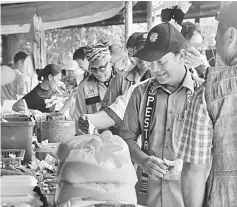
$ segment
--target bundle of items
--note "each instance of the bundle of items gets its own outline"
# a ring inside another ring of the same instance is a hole
[[[45,140],[40,143],[39,144],[37,140],[33,141],[33,149],[35,153],[36,158],[40,160],[44,160],[45,159],[47,155],[51,155],[52,157],[57,158],[56,154],[58,147],[59,143],[58,142],[52,143],[48,143],[48,140]]]
[[[0,186],[2,190],[1,193],[1,206],[15,206],[19,205],[26,206],[42,206],[43,204],[41,197],[36,191],[34,191],[37,186],[37,181],[35,177],[35,172],[20,163],[24,160],[25,150],[23,149],[1,149],[1,169]]]
[[[1,195],[1,205],[4,206],[16,206],[22,204],[20,205],[38,206],[42,206],[43,204],[40,197],[34,190],[37,185],[37,181],[33,176],[27,175],[13,175],[9,176],[1,176],[1,180],[0,185],[2,190]]]
[[[56,204],[61,205],[71,199],[76,198],[84,202],[93,202],[98,204],[106,202],[116,206],[125,205],[136,205],[137,201],[136,197],[135,186],[137,179],[135,170],[131,161],[129,150],[127,144],[118,136],[113,135],[108,130],[100,135],[85,135],[76,137],[76,138],[60,144],[58,150],[59,164],[57,174],[57,179],[59,182],[59,187],[56,194]]]

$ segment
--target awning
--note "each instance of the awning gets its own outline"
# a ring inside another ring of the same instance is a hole
[[[1,5],[1,33],[4,34],[25,33],[29,32],[32,19],[36,12],[42,17],[44,30],[59,28],[76,25],[81,25],[95,22],[104,20],[110,18],[114,16],[123,9],[125,4],[124,1],[71,1],[67,2],[63,1],[47,1],[45,2],[31,2],[19,4]]]

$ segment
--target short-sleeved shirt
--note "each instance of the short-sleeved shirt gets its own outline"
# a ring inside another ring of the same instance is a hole
[[[139,82],[147,79],[152,77],[150,70],[148,68],[141,76],[138,71],[138,66],[136,66],[130,71],[126,72],[124,76],[123,76],[119,74],[116,75],[111,82],[110,86],[109,86],[104,98],[102,102],[102,108],[106,108],[114,102],[118,96],[125,94],[131,86]]]
[[[150,154],[162,159],[165,158],[169,160],[175,160],[177,155],[180,132],[183,126],[183,118],[187,108],[187,95],[188,91],[194,92],[194,84],[190,72],[187,70],[184,80],[180,88],[176,92],[172,93],[162,85],[157,82],[159,81],[154,82],[154,87],[157,88],[157,99],[154,111],[154,117],[150,124],[149,151]],[[148,87],[152,80],[150,80],[134,89],[128,104],[124,117],[124,122],[121,128],[120,136],[126,140],[128,139],[135,140],[142,134],[144,123],[144,114],[148,89]],[[149,178],[148,181],[148,200],[146,205],[150,207],[164,206],[165,207],[183,207],[184,205],[181,190],[181,180],[176,180],[164,181],[162,178],[155,181]],[[141,178],[141,175],[137,176]]]
[[[124,94],[117,97],[116,101],[109,106],[108,108],[104,109],[104,110],[115,122],[117,126],[121,126],[124,116],[127,105],[132,93],[136,87],[143,84],[151,79],[152,78],[149,78],[144,81],[137,83],[136,84],[131,86]]]
[[[49,113],[54,111],[56,105],[57,99],[57,97],[55,93],[52,89],[46,90],[41,87],[39,83],[35,88],[22,98],[26,100],[26,102],[29,109],[36,110],[38,110],[44,113]]]
[[[110,83],[112,79],[113,75],[112,75],[110,80],[106,83],[99,82],[92,73],[91,75],[81,82],[77,88],[77,90],[75,96],[75,118],[76,134],[79,134],[80,132],[78,129],[78,121],[80,116],[84,114],[91,114],[96,112],[100,110],[101,106],[101,102],[103,99],[105,95],[108,88],[107,87]]]
[[[209,116],[207,109],[205,97],[205,83],[194,93],[194,96],[188,108],[184,121],[184,127],[181,134],[180,141],[180,147],[178,155],[178,158],[186,162],[194,164],[206,164],[210,165],[212,160],[211,152],[212,146],[213,130],[213,126],[211,118]]]
[[[25,91],[24,84],[25,86],[23,74],[19,71],[17,69],[13,70],[15,71],[16,77],[14,81],[10,83],[3,86],[1,86],[1,104],[3,105],[4,100],[17,100],[17,95],[24,95],[25,93]]]

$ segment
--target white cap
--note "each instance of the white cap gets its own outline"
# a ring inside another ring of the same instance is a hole
[[[78,65],[76,61],[74,60],[69,60],[65,61],[65,63],[63,64],[63,68],[66,70],[72,70],[73,71],[77,69],[78,67]]]

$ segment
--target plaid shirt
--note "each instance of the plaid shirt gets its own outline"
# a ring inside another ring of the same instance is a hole
[[[194,94],[193,98],[187,110],[184,121],[184,126],[181,134],[179,146],[180,145],[178,156],[177,159],[181,159],[185,162],[196,164],[210,164],[211,162],[212,136],[213,138],[213,126],[212,121],[209,116],[206,105],[205,96],[205,84],[203,84]]]

